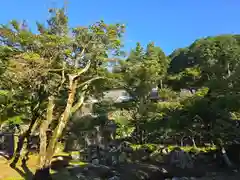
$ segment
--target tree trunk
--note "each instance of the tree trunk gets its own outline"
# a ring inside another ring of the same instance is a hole
[[[141,97],[140,100],[139,105],[139,109],[137,110],[139,110],[138,114],[137,125],[136,130],[137,128],[138,138],[138,143],[143,144],[143,136],[142,132],[141,127],[140,128],[141,122],[145,111],[144,107],[145,109],[145,105],[144,102],[145,102],[143,97]]]
[[[31,134],[32,130],[32,129],[37,120],[37,116],[35,116],[33,120],[32,118],[32,120],[27,130],[27,131],[24,132],[19,138],[17,145],[17,147],[14,154],[13,159],[10,165],[11,167],[15,167],[22,155],[24,147],[24,142],[27,137],[28,139]]]
[[[77,80],[76,80],[69,78],[70,79],[69,86],[69,91],[67,103],[66,107],[64,111],[59,120],[59,122],[53,133],[53,134],[49,142],[49,144],[47,148],[45,160],[44,165],[45,167],[49,167],[51,163],[51,160],[55,152],[58,141],[62,134],[62,132],[64,129],[68,121],[71,114],[71,108],[72,108],[75,97],[77,85]]]
[[[161,78],[160,83],[160,89],[163,89],[163,80]]]
[[[227,165],[229,168],[233,167],[233,165],[229,158],[228,157],[228,156],[224,147],[221,147],[221,151],[223,156],[224,161]]]
[[[183,136],[180,141],[182,142],[180,142],[180,146],[184,147],[182,146],[184,146],[184,141],[183,143],[185,136]]]
[[[227,64],[227,75],[228,73],[227,77],[228,79],[231,75],[230,64],[228,62]]]
[[[50,169],[52,157],[53,157],[58,143],[59,138],[60,138],[65,127],[69,119],[71,114],[74,113],[73,109],[75,109],[83,104],[85,93],[88,83],[96,79],[97,78],[94,78],[79,85],[84,85],[83,87],[84,91],[80,98],[76,104],[77,105],[73,107],[73,105],[75,98],[76,91],[78,87],[78,79],[80,75],[88,70],[90,66],[91,63],[90,60],[86,67],[74,75],[69,75],[69,91],[68,95],[67,104],[64,111],[61,115],[59,119],[57,127],[54,129],[53,134],[46,149],[44,157],[44,163],[41,165],[45,168],[40,169],[36,171],[34,179],[36,180],[45,179],[51,179],[50,174]],[[45,144],[41,146],[45,147]],[[84,50],[81,52],[84,53]]]
[[[32,128],[31,134],[30,135],[27,139],[27,145],[25,146],[23,146],[22,151],[23,153],[21,154],[22,160],[22,165],[26,165],[27,162],[29,158],[28,155],[29,157],[29,151],[31,147],[31,143],[32,139],[31,138],[33,134],[39,126],[39,125],[41,121],[42,120],[38,119]]]
[[[232,169],[233,165],[227,154],[223,144],[221,140],[222,139],[217,139],[216,145],[218,146],[221,151],[224,162],[225,162],[230,169],[231,167]]]
[[[40,140],[40,145],[39,156],[39,160],[38,164],[40,169],[46,168],[44,167],[47,144],[47,133],[48,128],[51,123],[53,119],[54,100],[54,99],[51,95],[49,98],[49,101],[47,109],[47,119],[44,121],[42,123],[40,127],[40,136],[39,134]]]
[[[198,148],[197,147],[194,136],[192,137],[191,138],[193,145],[194,148]]]

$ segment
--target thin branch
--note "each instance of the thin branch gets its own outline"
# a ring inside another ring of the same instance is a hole
[[[71,108],[71,112],[72,114],[76,112],[83,104],[85,97],[86,91],[83,91],[79,99],[78,98],[78,102]]]
[[[83,59],[85,51],[85,48],[83,48],[83,49],[80,54],[80,56],[79,54],[81,61]],[[77,56],[74,63],[76,69],[78,66],[78,59]]]
[[[62,86],[66,80],[65,75],[65,70],[64,72],[65,68],[65,65],[63,65],[62,74],[61,80],[62,78],[62,80],[60,85],[58,89],[58,92],[61,90]]]
[[[83,69],[78,72],[76,76],[78,77],[82,74],[86,72],[90,67],[91,63],[90,59],[87,64]]]
[[[94,81],[100,79],[106,79],[103,77],[97,77],[93,78],[82,83],[78,85],[78,88],[85,86],[87,84],[89,84]]]
[[[60,69],[48,69],[49,72],[58,72],[64,70],[73,70],[71,69],[70,69],[66,68],[68,69],[62,68]]]
[[[78,87],[78,88],[82,87],[82,93],[77,103],[72,107],[71,112],[71,113],[75,113],[82,105],[84,101],[85,96],[87,89],[88,88],[90,83],[95,80],[100,79],[104,79],[104,77],[97,77],[93,78],[80,84]]]
[[[70,74],[68,75],[69,77],[70,82],[75,82],[73,81],[77,79],[75,78],[77,78],[82,74],[86,72],[90,67],[91,63],[91,61],[88,61],[87,65],[85,67],[75,74]],[[73,83],[68,84],[70,85],[71,88],[71,84]]]

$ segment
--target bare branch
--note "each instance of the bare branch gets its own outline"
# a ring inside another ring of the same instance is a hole
[[[71,74],[69,75],[69,79],[73,81],[77,78],[81,76],[80,75],[84,73],[90,68],[91,62],[90,60],[89,60],[86,66],[78,72],[75,74]]]
[[[65,65],[63,62],[62,76],[61,80],[62,78],[61,83],[58,89],[58,91],[59,93],[61,89],[63,84],[64,84],[65,80],[66,80],[65,75]]]
[[[72,114],[76,112],[83,104],[85,97],[86,91],[83,91],[79,99],[78,98],[78,102],[71,108],[71,112]]]
[[[82,74],[86,72],[90,67],[91,63],[91,61],[89,60],[86,66],[81,70],[77,73],[77,77],[78,77]]]
[[[81,61],[83,59],[85,51],[85,48],[83,48],[83,49],[80,54],[80,56],[79,54]],[[78,66],[78,58],[76,56],[75,63],[75,68],[79,67]]]
[[[64,70],[71,70],[73,69],[68,69],[62,68],[60,69],[50,69],[47,71],[52,72],[58,72]]]
[[[100,79],[106,79],[103,77],[97,77],[93,78],[82,83],[78,85],[78,88],[82,87],[87,84],[89,84],[94,81]]]
[[[84,101],[85,96],[88,86],[89,88],[90,83],[94,81],[95,80],[100,79],[104,79],[104,77],[96,77],[94,78],[93,78],[80,84],[78,87],[78,88],[82,87],[82,93],[77,103],[72,107],[71,112],[71,113],[75,113],[82,105]]]

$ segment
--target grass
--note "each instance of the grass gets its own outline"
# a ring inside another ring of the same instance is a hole
[[[181,149],[187,152],[192,151],[190,150],[202,152],[207,152],[211,150],[216,150],[216,146],[202,147],[187,146],[182,146],[184,147],[180,147]],[[170,151],[177,147],[178,146],[168,146],[168,148]]]
[[[202,147],[186,146],[176,146],[170,145],[166,147],[169,151],[171,151],[175,148],[178,147],[187,152],[191,151],[198,152],[207,152],[211,150],[215,150],[216,148],[216,146],[210,146]],[[131,144],[131,147],[135,150],[137,150],[143,148],[147,148],[152,151],[154,151],[158,149],[158,148],[162,146],[161,145],[153,144],[145,144],[141,145],[137,144]],[[164,147],[163,145],[162,147]]]

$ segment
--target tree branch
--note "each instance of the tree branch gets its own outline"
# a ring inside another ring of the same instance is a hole
[[[85,49],[84,47],[80,54],[80,59],[83,59],[84,56],[82,55],[85,53]],[[74,63],[76,69],[77,67],[78,69],[78,60],[77,56]]]
[[[78,72],[77,71],[76,78],[79,77],[79,76],[87,71],[88,71],[89,67],[90,68],[91,63],[90,59],[87,63],[87,65],[82,69]]]
[[[40,127],[40,135],[39,133],[40,140],[40,144],[39,161],[39,168],[44,168],[45,156],[46,156],[47,140],[47,130],[53,119],[53,110],[55,105],[54,102],[54,98],[55,97],[51,96],[47,99],[49,99],[47,110],[47,115],[46,120],[43,121]]]
[[[72,114],[76,112],[82,105],[84,101],[86,92],[87,91],[83,91],[79,99],[78,98],[78,102],[71,108],[71,112]]]
[[[92,82],[99,79],[107,79],[103,77],[95,77],[82,83],[78,85],[78,89],[79,88],[91,83]]]
[[[60,91],[62,87],[62,86],[66,80],[65,75],[65,67],[64,65],[61,73],[62,73],[62,77],[61,80],[62,78],[61,83],[58,89],[58,92],[60,92]]]

